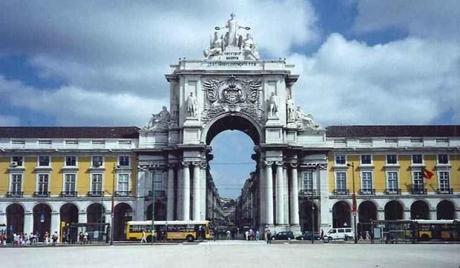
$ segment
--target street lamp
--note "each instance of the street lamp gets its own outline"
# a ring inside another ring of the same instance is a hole
[[[114,215],[115,191],[116,173],[116,172],[119,167],[119,165],[115,165],[113,169],[113,179],[112,184],[111,203],[111,227],[110,225],[111,230],[111,234],[110,245],[113,245],[114,235]]]
[[[352,168],[352,206],[353,220],[354,238],[354,243],[357,244],[357,231],[356,212],[356,199],[355,180],[355,173],[354,162],[351,162],[351,164],[347,164],[347,166]]]

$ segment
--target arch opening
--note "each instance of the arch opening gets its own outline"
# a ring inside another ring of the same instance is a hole
[[[369,201],[364,201],[359,205],[358,210],[358,231],[360,232],[371,231],[372,227],[371,222],[376,220],[377,218],[377,208],[375,204],[373,202]],[[366,236],[360,235],[364,238]]]
[[[411,205],[411,219],[430,219],[430,215],[429,208],[428,204],[424,201],[420,200],[416,201]]]
[[[39,241],[44,241],[45,234],[47,233],[49,238],[51,235],[51,208],[46,204],[41,203],[36,205],[35,205],[33,209],[33,223],[34,221],[33,230],[34,234],[38,234]],[[56,231],[58,230],[53,230]]]
[[[448,200],[443,200],[439,202],[437,206],[437,219],[439,220],[444,219],[448,220],[455,219],[455,207],[454,203]]]
[[[87,222],[90,223],[105,223],[105,209],[102,204],[98,203],[94,203],[90,205],[89,205],[87,209]]]
[[[318,232],[319,231],[318,220],[318,211],[319,213],[318,207],[315,203],[309,200],[301,200],[300,203],[300,215],[299,219],[302,233],[306,231],[311,232],[313,227],[314,232]]]
[[[393,200],[394,201],[390,201],[385,205],[384,212],[385,220],[398,220],[403,219],[403,208],[399,201]]]
[[[132,211],[133,213],[132,207],[125,203],[118,203],[114,208],[114,240],[120,241],[121,240],[125,240],[126,238],[126,231],[125,229],[126,223],[132,219]]]
[[[333,226],[334,228],[347,227],[351,227],[351,213],[350,215],[351,210],[350,206],[347,202],[343,201],[338,201],[340,202],[335,203],[332,210],[333,216]]]
[[[7,220],[7,233],[10,238],[10,234],[17,233],[22,233],[24,229],[24,209],[21,205],[17,204],[11,204],[6,208]]]
[[[247,134],[252,140],[254,144],[258,144],[261,142],[262,132],[256,127],[256,123],[252,122],[252,120],[242,115],[226,114],[225,116],[219,117],[211,123],[205,134],[205,140],[206,144],[210,145],[212,140],[220,133],[227,130],[238,130]]]

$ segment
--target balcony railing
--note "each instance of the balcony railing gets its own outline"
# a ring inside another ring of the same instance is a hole
[[[437,194],[453,194],[453,188],[440,188],[442,189],[438,189],[436,190]]]
[[[88,197],[102,197],[104,194],[104,192],[102,191],[89,191],[87,194]]]
[[[37,191],[33,193],[33,196],[36,197],[48,197],[50,196],[50,192],[47,192]]]
[[[386,188],[384,193],[388,195],[400,195],[401,193],[401,189]]]
[[[347,189],[334,189],[333,192],[334,195],[349,195],[349,190]]]
[[[63,197],[76,197],[78,194],[78,192],[76,191],[61,191],[60,196]]]
[[[133,192],[129,191],[115,191],[115,196],[120,197],[131,196],[131,193]]]
[[[375,195],[375,189],[360,189],[358,192],[359,195]]]
[[[22,191],[20,192],[8,192],[6,193],[6,197],[19,198],[23,197],[23,193]]]
[[[427,189],[420,186],[413,186],[411,189],[411,194],[422,195],[427,194]]]
[[[299,191],[299,196],[306,197],[317,196],[321,195],[320,194],[319,190],[313,189],[303,189]]]

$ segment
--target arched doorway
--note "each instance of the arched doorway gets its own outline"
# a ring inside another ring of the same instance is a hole
[[[437,206],[437,218],[438,220],[443,219],[455,219],[455,206],[452,201],[446,200],[442,200],[444,201],[440,201]]]
[[[343,201],[339,201],[334,204],[334,205],[332,209],[333,217],[333,226],[334,228],[347,227],[351,227],[351,217],[350,213],[351,211],[350,206],[347,202]]]
[[[155,217],[154,220],[166,220],[166,204],[160,200],[156,200],[155,204],[154,217]],[[152,204],[151,204],[147,207],[146,211],[146,215],[145,216],[146,220],[151,220],[152,218]]]
[[[429,208],[428,204],[424,201],[420,200],[416,201],[411,205],[411,219],[430,219],[430,215]]]
[[[375,221],[377,218],[377,208],[375,204],[371,201],[364,201],[359,205],[358,210],[358,231],[361,232],[367,231],[371,231],[371,221]]]
[[[312,227],[313,227],[315,232],[318,232],[318,208],[316,204],[309,200],[302,200],[300,203],[299,211],[300,209],[300,215],[299,219],[302,233],[305,231],[310,231],[311,233]],[[312,225],[313,222],[313,226]]]
[[[131,220],[132,218],[132,207],[125,203],[120,203],[115,206],[114,211],[114,240],[118,241],[123,240],[125,240],[126,236],[125,229],[126,222]]]
[[[8,235],[15,233],[23,233],[24,227],[24,208],[19,204],[10,204],[6,209],[7,219],[7,229]]]
[[[46,204],[41,203],[34,206],[33,211],[33,219],[34,223],[33,230],[34,234],[38,234],[39,236],[39,241],[43,241],[43,239],[46,233],[48,233],[49,238],[51,235],[51,208]],[[52,230],[54,231],[52,232],[56,231],[58,230]]]
[[[102,204],[98,203],[94,203],[87,207],[87,222],[90,223],[105,223],[105,209]]]
[[[75,243],[77,240],[77,228],[70,228],[72,223],[78,223],[79,212],[78,209],[75,204],[69,203],[65,203],[67,204],[62,205],[60,209],[60,222],[62,230],[61,231],[61,241],[64,241],[68,243]]]
[[[399,202],[395,200],[391,200],[393,201],[389,201],[385,206],[384,212],[385,220],[398,220],[403,219],[403,208],[400,202]]]

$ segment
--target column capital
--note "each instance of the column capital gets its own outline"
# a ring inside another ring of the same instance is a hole
[[[187,161],[181,161],[180,164],[180,166],[184,168],[189,167],[192,163],[193,162]]]
[[[296,162],[288,162],[287,165],[292,168],[297,168],[298,167],[298,163]]]
[[[275,161],[275,165],[278,166],[283,166],[285,162],[283,161]]]
[[[266,161],[262,161],[261,163],[263,167],[270,166],[272,166],[274,163],[274,161],[270,161],[264,160]]]

